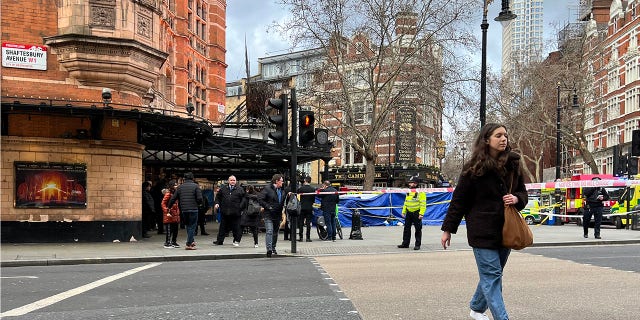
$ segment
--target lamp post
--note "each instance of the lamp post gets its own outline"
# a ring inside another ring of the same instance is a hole
[[[484,0],[483,15],[483,19],[481,24],[482,36],[481,78],[480,117],[480,123],[482,128],[485,124],[486,120],[486,95],[487,53],[487,32],[489,25],[487,20],[488,4],[494,0]],[[509,10],[509,0],[502,0],[502,9],[498,16],[493,20],[503,22],[514,20],[517,16]]]
[[[578,102],[577,91],[574,85],[574,89],[562,88],[560,82],[557,85],[557,105],[556,112],[557,110],[556,125],[556,156],[555,177],[556,181],[560,179],[561,152],[560,150],[561,144],[561,102],[560,97],[561,91],[566,91],[573,90],[572,103],[572,108],[579,108]]]

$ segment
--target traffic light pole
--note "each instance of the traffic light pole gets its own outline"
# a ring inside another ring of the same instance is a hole
[[[298,144],[297,140],[298,136],[298,129],[294,127],[298,125],[298,105],[296,95],[295,88],[292,88],[290,94],[291,118],[292,118],[291,125],[291,139],[290,143],[291,149],[290,186],[290,190],[295,197],[297,192],[297,154]],[[295,215],[290,215],[290,231],[291,249],[291,253],[296,253],[297,251],[296,235],[297,227],[297,221],[298,217]]]

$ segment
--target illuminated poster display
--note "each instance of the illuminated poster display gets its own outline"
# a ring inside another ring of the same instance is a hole
[[[15,208],[87,208],[87,198],[86,189],[87,173],[86,164],[74,164],[42,162],[15,162]]]

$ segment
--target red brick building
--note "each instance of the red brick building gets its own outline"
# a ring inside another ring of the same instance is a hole
[[[51,241],[50,236],[62,241],[96,241],[127,240],[140,235],[141,205],[141,185],[150,168],[143,168],[142,155],[145,146],[138,143],[140,134],[139,122],[131,118],[120,118],[118,109],[139,112],[159,113],[165,116],[189,117],[185,108],[191,103],[194,115],[217,122],[225,100],[225,31],[226,0],[130,0],[40,1],[36,2],[8,0],[2,2],[2,132],[1,203],[2,241]],[[56,176],[50,184],[55,192],[35,194],[29,190],[47,181],[16,181],[18,173],[24,174],[23,164],[46,172],[37,176]],[[69,172],[77,169],[85,182],[80,186],[55,181],[75,175]],[[61,112],[52,106],[66,106],[69,111]],[[103,95],[104,91],[110,91],[110,99]],[[23,239],[17,235],[28,235],[32,238]]]

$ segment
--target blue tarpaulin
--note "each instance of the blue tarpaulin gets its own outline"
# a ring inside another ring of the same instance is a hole
[[[404,193],[383,193],[381,194],[351,194],[341,195],[338,205],[338,215],[341,225],[345,227],[351,227],[352,213],[359,209],[363,226],[395,225],[399,222],[405,223],[401,215],[402,208],[406,194]],[[452,196],[452,192],[427,192],[427,201],[425,214],[423,218],[423,225],[440,225],[444,219]],[[317,208],[313,210],[316,217],[322,215],[322,211]],[[316,203],[320,202],[319,198],[316,198]]]

